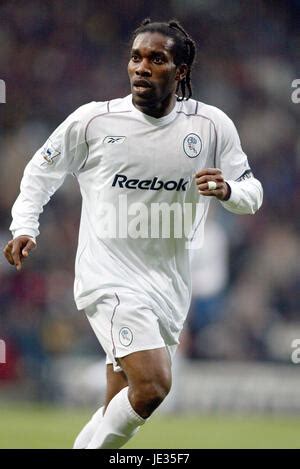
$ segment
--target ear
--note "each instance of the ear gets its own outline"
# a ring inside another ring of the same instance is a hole
[[[175,79],[180,82],[181,81],[186,77],[188,69],[188,67],[187,65],[183,63],[184,64],[179,65],[177,68],[176,72]]]

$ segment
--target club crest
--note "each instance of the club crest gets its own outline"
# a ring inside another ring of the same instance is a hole
[[[197,157],[200,153],[202,149],[202,143],[201,139],[198,135],[194,133],[189,133],[184,139],[183,143],[183,147],[185,152],[188,157],[193,158]]]
[[[119,339],[121,344],[125,346],[128,346],[132,343],[133,337],[132,331],[127,327],[122,327],[119,332]]]

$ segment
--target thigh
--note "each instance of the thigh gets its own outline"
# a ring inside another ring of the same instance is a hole
[[[135,387],[142,384],[153,383],[159,384],[165,388],[170,388],[172,380],[170,353],[166,347],[165,347],[141,351],[133,353],[118,359],[119,362],[126,375],[129,386]]]

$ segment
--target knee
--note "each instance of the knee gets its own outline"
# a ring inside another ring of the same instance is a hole
[[[171,379],[167,377],[163,379],[143,382],[139,384],[133,388],[131,393],[129,393],[133,406],[136,411],[141,417],[145,418],[149,417],[152,413],[163,401],[168,394],[171,388]]]

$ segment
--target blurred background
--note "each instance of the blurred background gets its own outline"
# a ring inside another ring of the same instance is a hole
[[[126,69],[131,33],[145,17],[157,20],[179,19],[198,45],[197,61],[192,74],[194,98],[222,109],[234,120],[254,173],[264,186],[264,205],[254,217],[230,215],[215,202],[207,223],[205,247],[198,253],[193,266],[193,301],[174,368],[174,388],[162,410],[177,416],[190,413],[209,416],[222,414],[289,417],[300,432],[300,364],[294,363],[300,356],[292,345],[300,336],[300,265],[299,261],[300,225],[298,215],[300,203],[300,140],[299,127],[300,105],[292,102],[292,81],[300,77],[300,1],[228,0],[121,0],[7,1],[0,1],[0,78],[6,81],[7,103],[0,105],[0,244],[2,249],[10,237],[11,207],[18,194],[20,181],[26,163],[52,132],[74,109],[89,101],[112,99],[130,94]],[[4,259],[0,259],[0,339],[6,344],[6,363],[0,363],[0,412],[2,424],[0,431],[0,447],[32,447],[70,444],[55,429],[51,438],[26,440],[26,432],[20,423],[20,415],[33,423],[35,418],[29,403],[41,405],[49,412],[61,404],[74,424],[74,436],[89,413],[101,402],[104,389],[104,355],[83,313],[76,310],[73,298],[73,276],[81,203],[77,183],[70,177],[54,196],[42,215],[38,249],[18,274]],[[299,444],[293,428],[286,423],[270,445]],[[238,438],[226,444],[227,425],[222,441],[214,436],[211,445],[238,445]],[[178,439],[184,447],[202,447],[204,439],[186,440]],[[257,428],[249,433],[255,446]],[[3,422],[11,422],[11,433],[7,432]],[[174,436],[173,447],[179,444]]]

